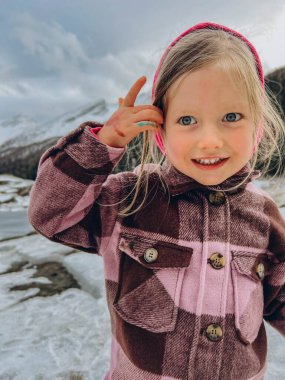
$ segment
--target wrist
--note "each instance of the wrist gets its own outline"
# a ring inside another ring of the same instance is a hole
[[[111,147],[118,148],[122,148],[127,144],[120,142],[119,136],[115,136],[113,132],[112,134],[111,128],[107,127],[103,125],[103,126],[97,133],[97,135],[101,142]]]

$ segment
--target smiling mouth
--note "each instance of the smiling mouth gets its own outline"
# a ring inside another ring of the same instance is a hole
[[[228,161],[229,157],[228,157],[221,160],[216,163],[210,164],[212,163],[200,163],[194,159],[191,160],[194,164],[197,167],[201,169],[213,169],[218,168],[222,166]]]

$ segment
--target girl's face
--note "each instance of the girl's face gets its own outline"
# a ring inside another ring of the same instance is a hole
[[[164,122],[165,135],[164,142],[167,157],[177,170],[205,185],[217,185],[240,170],[251,158],[253,150],[253,132],[254,124],[251,116],[246,94],[242,87],[238,87],[233,81],[232,77],[217,65],[212,65],[181,77],[171,85],[168,91],[168,104]],[[227,158],[222,165],[201,165],[195,163],[194,159],[200,159],[218,157]]]

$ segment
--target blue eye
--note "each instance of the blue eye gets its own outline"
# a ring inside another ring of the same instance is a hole
[[[225,121],[232,122],[239,121],[241,118],[241,114],[237,113],[233,112],[235,113],[228,113],[226,116],[227,120]],[[234,115],[240,115],[240,118],[237,120],[236,120]]]
[[[191,123],[191,121],[192,117],[190,116],[181,116],[183,117],[179,118],[179,120],[184,120],[183,126],[184,125],[190,125],[194,123]]]
[[[226,118],[225,122],[236,122],[240,120],[241,120],[242,116],[240,113],[237,113],[234,112],[226,114],[225,118]],[[191,118],[193,121],[193,117],[188,115],[187,116],[183,116],[179,118],[178,122],[182,121],[182,125],[184,125],[185,126],[195,124],[192,122],[191,124]],[[235,115],[239,115],[239,117],[237,120]]]

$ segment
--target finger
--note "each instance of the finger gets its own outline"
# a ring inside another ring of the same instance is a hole
[[[164,122],[164,119],[162,115],[155,110],[150,109],[146,109],[141,111],[140,111],[137,113],[131,115],[132,119],[131,120],[135,122],[138,122],[142,120],[144,121],[147,120],[153,121],[158,123],[161,124]]]
[[[163,111],[159,108],[153,105],[149,104],[150,105],[140,105],[134,106],[132,111],[134,112],[132,113],[136,113],[142,110],[151,109],[157,112],[163,116]]]
[[[124,106],[131,107],[132,105],[133,107],[136,100],[138,94],[145,83],[146,81],[146,77],[144,76],[142,76],[134,83],[129,91],[126,96],[124,100]]]

